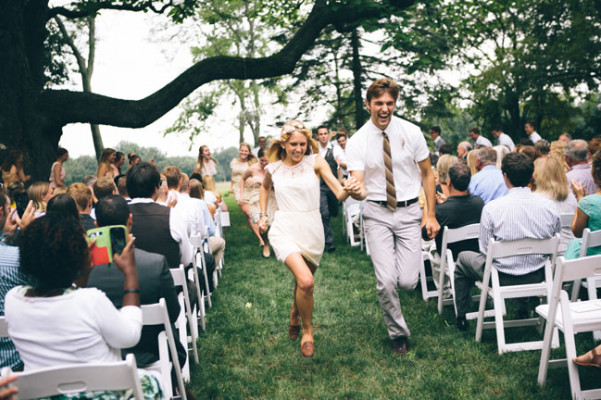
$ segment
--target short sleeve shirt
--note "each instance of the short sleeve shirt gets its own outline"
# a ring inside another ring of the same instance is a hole
[[[421,188],[421,175],[417,163],[426,159],[430,155],[424,136],[418,126],[397,117],[392,117],[391,121],[385,131],[390,141],[395,187],[397,194],[397,202],[412,199],[419,195]],[[349,139],[345,150],[348,171],[364,171],[367,194],[367,200],[386,201],[386,181],[383,154],[383,138],[382,131],[375,126],[370,120]]]

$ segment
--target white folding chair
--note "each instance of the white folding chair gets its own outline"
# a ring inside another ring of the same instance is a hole
[[[574,281],[572,290],[571,299],[574,302],[578,300],[580,292],[580,287],[581,285],[587,289],[588,297],[589,300],[593,300],[597,299],[597,289],[601,287],[601,278],[597,277],[589,277],[583,282],[579,279]],[[601,230],[593,231],[586,227],[583,232],[582,240],[580,249],[579,258],[585,257],[589,248],[601,246]],[[598,341],[601,340],[601,331],[594,331],[593,334],[594,340]]]
[[[7,321],[6,321],[4,316],[0,316],[0,338],[5,338],[9,337],[8,332],[8,326]]]
[[[57,395],[94,391],[113,391],[132,390],[135,400],[143,400],[144,398],[140,384],[134,354],[129,354],[124,361],[105,363],[83,363],[52,367],[17,373],[13,373],[9,367],[2,368],[2,376],[18,375],[17,385],[19,389],[18,397],[20,400],[35,399]]]
[[[204,309],[204,301],[206,301],[210,309],[212,306],[212,302],[211,298],[212,294],[210,290],[209,281],[203,249],[203,240],[202,236],[191,236],[190,239],[194,247],[194,253],[193,264],[194,268],[200,268],[203,273],[203,277],[205,285],[205,290],[201,298],[199,294],[199,302],[203,302],[202,308]],[[197,269],[194,273],[198,274]],[[203,320],[204,318],[204,310],[203,312]],[[200,285],[197,286],[200,288]]]
[[[343,202],[343,226],[345,226],[345,230],[347,235],[347,239],[352,247],[357,246],[362,246],[362,238],[361,229],[359,229],[359,232],[355,233],[354,220],[360,215],[361,211],[361,202],[352,198],[348,198],[347,200]]]
[[[574,217],[574,213],[561,213],[560,215],[561,228],[571,227],[572,222]]]
[[[173,398],[171,376],[171,366],[174,368],[177,380],[177,386],[182,400],[186,400],[186,395],[182,371],[177,352],[175,343],[175,339],[167,309],[165,299],[161,298],[157,304],[143,305],[141,307],[143,319],[143,325],[164,325],[164,330],[158,336],[160,370],[163,381],[163,391],[166,399]],[[171,361],[168,355],[171,354]]]
[[[577,356],[575,342],[575,333],[595,331],[601,330],[601,300],[592,300],[577,302],[570,302],[567,292],[562,290],[562,283],[590,277],[601,277],[601,255],[597,255],[566,261],[561,256],[558,260],[549,304],[537,306],[536,312],[547,320],[544,336],[544,340],[539,367],[538,382],[541,386],[545,384],[548,368],[567,366],[572,395],[573,399],[601,399],[601,389],[581,391],[578,369],[572,360]],[[558,329],[563,332],[567,358],[550,360],[551,337]]]
[[[559,233],[552,238],[544,239],[525,239],[513,241],[498,242],[491,238],[489,242],[487,255],[482,284],[475,339],[480,342],[483,329],[495,328],[496,332],[499,354],[511,351],[533,350],[542,349],[543,340],[527,342],[506,343],[504,328],[534,325],[539,324],[539,318],[532,318],[504,321],[503,317],[505,313],[505,299],[539,296],[550,298],[552,286],[552,267],[556,260],[559,241]],[[545,280],[540,283],[500,286],[498,271],[493,266],[494,259],[512,256],[534,255],[536,254],[550,255],[550,260],[546,261],[544,266]],[[484,322],[487,297],[492,297],[494,308],[494,322]],[[553,338],[554,348],[559,345],[557,332]],[[492,288],[488,287],[492,279]]]
[[[420,283],[422,294],[423,300],[427,302],[429,298],[434,297],[438,294],[437,290],[428,290],[428,282],[433,281],[433,276],[427,276],[425,266],[425,262],[428,260],[432,268],[433,262],[430,252],[422,249],[422,262],[420,265]]]
[[[452,252],[448,247],[449,244],[455,243],[467,240],[477,239],[479,236],[479,222],[461,227],[452,229],[444,225],[443,234],[440,252],[440,268],[437,294],[438,298],[438,313],[442,314],[443,305],[454,304],[456,314],[456,306],[454,300],[454,279],[455,261]],[[451,298],[447,299],[443,299],[444,280],[446,275],[449,277],[451,286]]]
[[[188,351],[188,355],[192,351],[192,358],[197,365],[199,363],[197,345],[198,333],[197,319],[192,317],[192,313],[196,311],[191,306],[187,285],[187,280],[182,264],[179,268],[170,270],[172,275],[175,287],[181,286],[183,291],[178,294],[181,310],[176,325],[179,330],[180,339],[182,343]],[[188,360],[182,368],[184,380],[189,381],[190,377],[189,363]],[[190,330],[190,337],[187,333],[187,325]],[[191,349],[188,345],[191,344]]]

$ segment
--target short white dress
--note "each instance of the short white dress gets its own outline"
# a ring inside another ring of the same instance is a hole
[[[265,168],[270,172],[278,209],[268,235],[271,244],[279,261],[283,263],[289,255],[296,252],[301,254],[311,264],[318,266],[323,253],[325,240],[319,207],[320,191],[320,182],[314,171],[314,167],[316,155],[304,156],[300,163],[289,168],[280,161],[268,164]]]

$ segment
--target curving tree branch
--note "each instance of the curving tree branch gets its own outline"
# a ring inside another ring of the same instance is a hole
[[[72,19],[81,18],[95,15],[99,11],[104,9],[139,12],[150,11],[158,14],[162,14],[170,7],[174,5],[172,0],[171,0],[159,7],[156,6],[152,0],[145,1],[138,4],[118,3],[109,0],[92,3],[92,4],[88,6],[75,8],[71,9],[66,7],[61,6],[50,8],[48,11],[48,19],[61,15],[67,18]]]
[[[211,81],[226,79],[260,79],[284,75],[292,72],[295,65],[301,57],[313,44],[325,27],[332,24],[352,24],[367,20],[388,16],[391,10],[390,6],[397,8],[406,8],[413,4],[415,0],[395,0],[384,4],[374,1],[354,2],[342,7],[338,4],[330,5],[323,0],[317,0],[310,14],[296,33],[280,51],[268,57],[256,58],[226,57],[227,56],[212,57],[198,62],[165,86],[149,96],[139,100],[124,100],[96,94],[59,90],[48,90],[42,93],[40,107],[50,119],[61,125],[77,122],[109,125],[134,128],[144,127],[161,117],[197,88]]]

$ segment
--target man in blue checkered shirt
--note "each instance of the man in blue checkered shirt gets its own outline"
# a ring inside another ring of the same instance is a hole
[[[32,203],[30,202],[22,218],[18,218],[15,211],[11,212],[10,200],[4,191],[0,188],[0,224],[3,228],[3,233],[0,237],[0,315],[4,316],[4,301],[6,293],[15,286],[32,284],[31,279],[24,275],[19,270],[19,248],[10,244],[16,233],[18,228],[23,229],[34,219]],[[14,371],[19,371],[23,370],[23,363],[17,351],[12,342],[9,338],[0,338],[0,367],[9,367]]]

